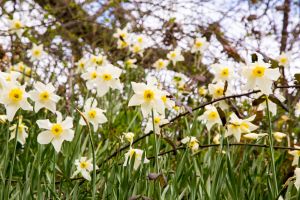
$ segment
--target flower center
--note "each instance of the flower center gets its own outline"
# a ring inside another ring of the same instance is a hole
[[[177,57],[175,56],[177,56],[175,52],[171,52],[170,57],[173,59]]]
[[[22,28],[22,23],[19,21],[15,21],[13,25],[13,26],[15,29],[19,29]]]
[[[164,103],[168,102],[167,101],[167,97],[166,96],[162,96],[161,98]]]
[[[138,52],[141,50],[140,46],[136,45],[133,47],[133,52],[137,53]]]
[[[97,72],[93,71],[95,72],[92,72],[90,76],[92,80],[93,79],[96,79],[97,77]]]
[[[110,74],[103,74],[102,77],[104,81],[108,81],[112,79],[112,75]]]
[[[157,124],[159,124],[161,120],[159,117],[155,117],[154,119],[154,123]]]
[[[39,50],[34,50],[33,53],[34,56],[39,57],[41,55],[41,51]]]
[[[8,96],[11,101],[15,103],[17,103],[22,100],[23,96],[23,92],[22,90],[18,88],[13,88],[15,89],[11,89],[11,91],[10,91]]]
[[[148,102],[154,99],[154,92],[151,90],[145,90],[144,93],[144,100]]]
[[[255,77],[263,77],[265,72],[265,70],[266,68],[262,66],[256,66],[252,71],[252,75]]]
[[[60,136],[63,131],[63,129],[61,125],[59,124],[53,124],[51,128],[51,131],[54,136]]]
[[[288,60],[287,57],[283,57],[281,58],[280,59],[280,63],[285,64],[286,64]]]
[[[215,120],[217,118],[218,114],[216,111],[211,111],[208,115],[208,119],[211,120]]]
[[[45,101],[49,100],[50,94],[46,91],[44,91],[40,93],[39,96],[39,97],[41,101]]]
[[[224,91],[224,89],[220,87],[219,89],[218,87],[215,91],[215,96],[222,96]]]
[[[159,68],[163,68],[164,66],[164,62],[163,61],[159,61],[158,64]]]
[[[227,67],[225,68],[221,71],[221,76],[224,77],[228,77],[229,73],[229,69]]]
[[[96,61],[97,66],[98,65],[102,65],[103,63],[103,59],[102,58],[98,58]]]
[[[203,46],[203,43],[201,41],[197,41],[195,44],[196,47],[199,48]]]
[[[88,116],[92,119],[94,119],[95,118],[97,113],[96,114],[96,110],[92,109],[94,110],[90,110],[88,113]]]
[[[80,168],[85,169],[88,167],[88,163],[86,161],[82,161],[81,163],[80,161]]]
[[[140,43],[143,43],[143,38],[142,37],[138,37],[137,41]]]

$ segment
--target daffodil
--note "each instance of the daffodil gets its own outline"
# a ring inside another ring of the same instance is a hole
[[[169,120],[165,119],[163,115],[159,115],[154,113],[153,119],[152,120],[152,116],[150,116],[146,125],[145,132],[146,133],[150,133],[148,132],[153,131],[153,125],[154,127],[155,134],[160,134],[160,126],[169,122]]]
[[[9,121],[12,121],[14,117],[16,112],[21,108],[24,110],[32,110],[32,106],[28,103],[27,99],[29,96],[29,95],[25,90],[25,85],[20,85],[16,83],[9,83],[4,86],[5,88],[2,93],[0,97],[0,102],[5,105],[6,110],[6,114]]]
[[[198,90],[198,94],[201,96],[206,96],[208,92],[206,88],[203,86],[201,86]]]
[[[88,66],[88,60],[85,58],[80,58],[82,59],[78,60],[79,61],[74,64],[77,66],[77,71],[81,73],[84,72],[85,72],[85,71]]]
[[[191,50],[192,53],[198,52],[202,52],[207,49],[208,45],[208,43],[206,39],[207,38],[201,37],[197,38],[194,41],[194,43]]]
[[[143,56],[144,48],[140,43],[136,43],[132,44],[129,48],[130,50],[133,54],[139,54],[137,55]]]
[[[94,87],[95,89],[95,83],[98,77],[98,73],[95,67],[90,67],[88,68],[87,68],[86,72],[81,75],[82,78],[86,81],[86,85],[89,90],[93,89]]]
[[[123,133],[123,135],[127,141],[131,144],[132,144],[134,136],[134,133],[130,132],[126,132],[128,133]]]
[[[76,159],[75,162],[76,167],[77,169],[72,176],[73,177],[74,177],[78,174],[80,173],[86,180],[90,181],[91,179],[90,172],[94,171],[93,170],[93,168],[92,159],[87,159],[87,157],[81,157],[80,159]],[[97,165],[96,168],[97,169],[98,169]]]
[[[279,65],[285,67],[289,67],[291,56],[290,52],[283,52],[275,59],[277,60]]]
[[[184,57],[182,56],[181,51],[179,48],[174,49],[176,50],[171,51],[167,54],[167,58],[171,61],[174,66],[175,66],[177,62],[184,61]]]
[[[150,162],[146,157],[145,155],[144,160],[143,160],[142,160],[144,152],[144,151],[139,149],[135,149],[131,148],[126,154],[125,152],[125,161],[123,165],[123,166],[127,166],[128,163],[130,163],[131,159],[134,159],[134,164],[133,168],[136,170],[141,165],[142,161],[144,162],[142,163],[148,163]]]
[[[297,190],[299,190],[300,184],[300,168],[296,167],[298,168],[295,168],[294,173],[296,177],[296,179],[294,183],[295,186]]]
[[[186,144],[187,144],[187,145],[193,152],[197,150],[198,150],[199,146],[199,142],[196,137],[192,136],[190,136],[192,137],[188,136],[181,140],[181,143]]]
[[[216,144],[220,144],[221,133],[220,135],[219,133],[217,134],[213,137],[213,143]]]
[[[25,25],[24,21],[19,17],[20,16],[15,15],[14,14],[13,19],[9,19],[8,22],[9,20],[8,24],[9,22],[8,26],[10,34],[11,33],[15,33],[20,39],[21,37],[25,30],[24,31]]]
[[[223,64],[216,64],[212,65],[212,71],[214,75],[214,77],[213,82],[222,81],[229,81],[233,79],[234,77],[234,72],[233,68],[229,65]]]
[[[122,72],[123,71],[119,68],[112,65],[107,65],[97,69],[97,78],[95,79],[95,83],[97,91],[97,95],[100,97],[104,96],[109,90],[110,88],[112,89],[116,89],[120,90],[122,89],[122,85],[119,78]]]
[[[205,107],[205,111],[202,115],[198,117],[198,120],[203,121],[204,121],[206,126],[209,131],[215,124],[222,125],[222,123],[221,119],[217,110],[214,106],[209,105]]]
[[[277,142],[282,142],[283,138],[287,137],[288,136],[284,133],[280,132],[273,132],[273,136]]]
[[[74,131],[72,130],[73,126],[73,120],[71,117],[67,117],[64,121],[60,112],[56,112],[57,118],[56,122],[55,123],[51,123],[48,119],[44,120],[37,120],[37,123],[40,129],[45,129],[45,131],[43,131],[38,135],[37,139],[38,143],[43,144],[47,144],[52,143],[53,146],[56,152],[60,152],[62,144],[65,140],[68,141],[72,141],[74,136]]]
[[[40,82],[36,82],[33,84],[34,88],[35,89],[29,92],[30,96],[30,97],[35,103],[34,109],[36,113],[37,112],[42,108],[45,108],[49,110],[54,113],[56,112],[56,103],[59,101],[60,97],[54,93],[55,91],[55,89],[52,83],[44,84]]]
[[[238,143],[239,141],[240,143],[241,134],[244,133],[249,133],[257,129],[259,127],[251,123],[255,118],[255,115],[252,116],[246,119],[241,119],[237,117],[235,113],[233,113],[230,115],[230,119],[227,126],[227,130],[225,134],[225,138],[226,137],[233,135]]]
[[[292,164],[292,166],[297,166],[298,164],[300,154],[300,146],[294,145],[294,148],[299,149],[299,150],[295,150],[289,151],[289,155],[290,154],[294,156]]]
[[[257,88],[261,90],[261,92],[267,95],[272,94],[272,86],[273,82],[277,80],[280,76],[280,73],[278,68],[274,69],[270,68],[270,64],[262,61],[258,61],[250,64],[243,69],[243,76],[247,79],[247,83],[246,84],[245,89],[253,89]]]
[[[94,128],[95,132],[98,128],[98,125],[107,122],[107,119],[105,115],[103,114],[105,111],[99,108],[97,108],[97,103],[96,99],[90,98],[86,100],[84,108],[84,117],[86,118],[87,122],[92,124]],[[86,125],[86,123],[82,117],[79,122],[82,125]]]
[[[154,69],[155,67],[157,71],[158,70],[166,69],[167,65],[168,67],[169,61],[170,60],[158,59],[153,65]]]
[[[137,67],[137,65],[135,64],[137,60],[135,59],[128,59],[124,62],[124,66],[127,68],[129,68],[136,69]]]
[[[28,138],[28,132],[27,134],[28,128],[22,121],[22,117],[20,117],[19,120],[18,124],[16,124],[12,125],[9,129],[11,131],[11,135],[9,140],[11,140],[15,138],[17,134],[17,141],[22,145],[24,145],[26,141],[27,136]]]
[[[3,89],[5,89],[4,86],[9,83],[15,84],[19,84],[18,83],[17,79],[20,78],[21,74],[19,72],[13,71],[9,71],[11,72],[0,72],[0,90]]]
[[[88,65],[90,67],[101,67],[109,64],[109,62],[107,60],[106,56],[102,55],[103,54],[100,54],[96,55],[91,55],[91,56],[88,60],[86,65]]]
[[[221,81],[216,82],[218,83],[210,84],[208,85],[208,89],[209,93],[213,98],[214,99],[222,98],[223,97],[230,94],[230,89],[228,86],[226,92],[225,91],[225,83]],[[228,106],[226,102],[224,101],[220,101],[215,104],[218,104],[223,110],[228,108]]]
[[[141,83],[131,82],[132,87],[135,94],[132,96],[130,100],[128,105],[131,106],[136,106],[141,105],[141,110],[144,117],[146,117],[150,114],[152,110],[159,112],[157,113],[163,114],[165,108],[164,103],[162,99],[162,91],[161,91],[155,86],[151,83]]]
[[[41,59],[44,54],[43,46],[42,44],[40,45],[33,44],[33,46],[31,50],[30,49],[30,53],[31,61],[41,60]]]
[[[127,38],[128,40],[129,34],[126,26],[124,29],[117,28],[117,30],[113,35],[113,37],[117,38],[119,40],[125,40],[126,42]]]

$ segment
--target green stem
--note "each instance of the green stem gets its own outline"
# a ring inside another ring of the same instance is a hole
[[[157,141],[157,136],[155,132],[155,127],[154,116],[154,112],[152,108],[152,119],[153,131],[155,139],[155,160],[156,164],[155,164],[157,172],[158,173],[159,173],[159,169],[158,156]]]
[[[11,183],[14,167],[15,159],[16,151],[17,141],[18,131],[19,125],[19,121],[18,119],[17,123],[14,141],[14,148],[12,160],[12,164],[10,168],[10,172],[8,184],[9,190],[8,188],[7,198],[7,200],[9,196],[8,196],[10,192],[9,193],[10,189]]]
[[[92,189],[93,187],[92,194],[92,199],[95,199],[96,187],[96,161],[95,154],[94,145],[92,137],[91,129],[90,128],[88,124],[89,132],[89,137],[91,145],[92,150],[93,164],[93,169],[92,184]]]
[[[273,140],[272,129],[272,125],[270,113],[268,101],[268,97],[266,96],[267,115],[268,119],[269,131],[268,129],[269,138],[268,136],[269,140],[269,149],[270,149],[272,166],[273,176],[275,187],[275,196],[277,196],[278,192],[278,187],[276,173],[275,163],[274,154]]]
[[[53,164],[53,190],[55,193],[55,180],[56,176],[55,178],[56,166],[56,153],[54,149],[53,152],[54,150]]]

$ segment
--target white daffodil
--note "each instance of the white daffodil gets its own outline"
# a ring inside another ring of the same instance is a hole
[[[175,106],[175,102],[168,97],[169,93],[164,91],[162,91],[162,94],[161,98],[164,104],[167,109],[171,109]]]
[[[125,68],[129,68],[136,69],[137,67],[137,65],[135,64],[137,60],[135,59],[128,59],[124,62],[124,66]]]
[[[201,86],[198,90],[198,94],[201,96],[206,96],[208,92],[206,88],[204,87],[206,86]]]
[[[221,134],[217,133],[219,134],[216,134],[213,138],[213,143],[216,144],[220,144]]]
[[[126,42],[127,38],[128,40],[129,34],[126,26],[124,29],[117,28],[117,30],[113,35],[113,37],[117,38],[119,40],[125,40]]]
[[[296,104],[295,108],[296,106],[295,111],[295,115],[296,117],[300,117],[300,101]]]
[[[296,167],[298,168],[295,168],[294,172],[296,177],[296,179],[294,183],[295,186],[297,190],[299,190],[300,184],[300,168]]]
[[[22,117],[20,117],[18,126],[17,124],[12,125],[9,129],[11,132],[10,139],[8,140],[11,140],[15,138],[17,134],[17,141],[22,145],[24,145],[26,141],[27,136],[28,138],[28,132],[27,134],[28,128],[22,121]]]
[[[293,155],[294,157],[292,164],[292,166],[297,166],[298,164],[300,154],[300,146],[294,145],[294,148],[299,149],[299,150],[295,150],[289,151],[289,154]]]
[[[133,166],[135,170],[138,169],[138,168],[142,162],[142,157],[144,153],[144,151],[139,149],[132,149],[132,148],[126,153],[125,154],[125,161],[123,165],[123,166],[127,166],[128,163],[130,163],[131,159],[134,158],[134,166]],[[150,162],[146,157],[145,155],[143,162],[144,163],[148,163]]]
[[[220,81],[214,84],[209,84],[208,87],[209,94],[212,95],[213,98],[216,99],[223,97],[225,95],[224,93],[224,89],[225,85],[224,82]]]
[[[4,86],[5,88],[2,93],[0,97],[0,102],[5,105],[6,110],[6,114],[9,121],[12,121],[14,117],[16,112],[21,108],[24,110],[32,110],[32,106],[28,103],[27,99],[29,96],[29,95],[25,90],[25,85],[21,85],[14,83],[9,83]]]
[[[165,119],[163,115],[159,115],[154,113],[154,124],[153,121],[152,116],[150,116],[146,125],[145,132],[146,133],[150,133],[148,132],[153,131],[153,124],[154,126],[155,134],[160,134],[160,126],[169,122],[169,120]]]
[[[273,132],[273,135],[276,141],[278,142],[282,142],[283,138],[287,137],[288,136],[284,133],[280,132]]]
[[[45,108],[49,110],[54,113],[56,112],[56,103],[59,101],[60,97],[54,93],[55,91],[55,89],[52,83],[44,84],[40,82],[36,82],[33,84],[34,90],[33,90],[29,92],[30,96],[30,97],[35,103],[34,109],[36,113],[37,112],[42,108]]]
[[[112,65],[107,65],[97,69],[97,78],[95,81],[95,83],[97,91],[97,95],[100,97],[104,96],[109,90],[110,88],[115,89],[121,90],[122,89],[122,85],[119,78],[122,72],[123,71],[119,68]]]
[[[38,143],[43,144],[47,144],[52,143],[53,146],[56,152],[60,152],[62,144],[65,140],[68,141],[72,141],[74,136],[74,131],[72,130],[73,126],[73,120],[71,117],[67,117],[64,121],[60,112],[56,112],[57,118],[56,123],[51,123],[48,119],[46,120],[37,120],[37,123],[40,129],[45,129],[47,130],[41,132],[38,136],[37,139]]]
[[[261,92],[267,95],[272,94],[272,86],[273,82],[277,80],[280,76],[279,68],[273,69],[270,68],[270,64],[262,61],[258,61],[254,63],[252,63],[244,68],[242,74],[243,72],[243,76],[247,79],[247,82],[245,88],[246,90],[253,89],[257,88],[261,90]]]
[[[214,106],[210,105],[209,105],[205,107],[205,111],[202,115],[198,117],[198,120],[203,121],[204,121],[205,124],[208,130],[210,130],[215,124],[222,125],[222,123],[221,119],[217,110]]]
[[[74,64],[77,66],[77,72],[81,73],[84,72],[85,72],[85,71],[88,66],[88,60],[85,58],[80,58],[82,59],[78,60],[79,61]]]
[[[284,52],[280,54],[276,59],[277,60],[279,65],[285,67],[289,67],[290,63],[291,56],[290,52]]]
[[[14,71],[9,71],[11,72],[0,72],[0,90],[4,89],[4,86],[9,83],[15,84],[19,84],[18,83],[17,79],[22,75],[18,72]]]
[[[99,54],[97,55],[93,55],[88,59],[87,63],[88,67],[101,67],[109,64],[107,60],[106,56],[102,55],[103,54]]]
[[[11,70],[16,71],[23,73],[26,73],[26,71],[29,67],[25,64],[22,62],[17,63],[15,66],[12,67],[14,68]]]
[[[186,144],[187,144],[187,145],[193,152],[197,150],[198,150],[199,146],[199,142],[196,137],[192,136],[190,136],[192,137],[188,136],[181,140],[181,143]]]
[[[234,71],[232,67],[228,65],[222,64],[216,64],[212,65],[212,71],[214,75],[214,77],[213,82],[222,81],[229,81],[233,79],[234,77]]]
[[[126,48],[130,45],[128,41],[119,39],[117,42],[117,47],[118,49],[122,49]]]
[[[141,56],[143,56],[144,48],[140,43],[136,43],[132,44],[129,48],[129,49],[133,54],[137,54]]]
[[[103,113],[106,111],[98,108],[97,107],[97,102],[95,98],[93,101],[93,98],[89,98],[88,100],[87,98],[84,108],[84,117],[86,118],[87,122],[92,124],[94,128],[95,132],[98,128],[98,125],[107,122],[107,118],[106,117]],[[86,123],[82,117],[79,122],[81,126],[82,125],[86,125]]]
[[[91,89],[95,88],[95,84],[96,80],[98,77],[98,73],[95,67],[89,67],[86,72],[81,75],[81,76],[85,81],[86,79],[86,83],[87,89],[91,90]]]
[[[269,135],[265,133],[255,134],[257,133],[249,133],[244,135],[243,134],[243,138],[250,140],[256,140],[260,138]]]
[[[184,61],[184,57],[182,56],[181,51],[179,48],[174,49],[176,50],[171,51],[167,54],[167,58],[171,61],[174,66],[175,66],[177,62]]]
[[[155,67],[157,71],[158,70],[166,69],[169,63],[169,60],[159,59],[153,64],[154,69]]]
[[[42,44],[40,45],[33,44],[33,46],[31,50],[30,51],[30,57],[32,58],[30,58],[32,62],[34,61],[41,60],[41,59],[44,54],[43,46]]]
[[[76,175],[80,173],[86,180],[91,181],[90,171],[91,173],[93,170],[93,166],[92,159],[87,159],[87,157],[81,157],[80,159],[76,159],[75,162],[76,167],[77,169],[72,176],[73,177],[77,176]],[[97,165],[96,168],[97,169],[98,169]]]
[[[150,114],[152,110],[159,112],[157,113],[163,114],[165,108],[164,103],[162,99],[163,94],[162,93],[158,88],[151,83],[143,84],[145,83],[139,83],[131,82],[132,87],[135,94],[132,96],[129,102],[128,106],[136,106],[141,105],[141,110],[144,117],[146,117]]]
[[[14,19],[10,19],[8,20],[9,32],[11,33],[15,33],[20,39],[21,37],[25,30],[24,31],[25,25],[25,24],[23,20],[19,17],[15,15],[13,18]]]
[[[226,137],[233,135],[237,141],[238,142],[240,142],[241,134],[244,133],[249,133],[257,129],[259,127],[251,123],[255,118],[255,115],[246,119],[241,119],[237,117],[235,113],[230,114],[230,118],[229,122],[227,126],[227,130],[225,134],[225,138]]]
[[[197,38],[194,41],[194,43],[191,50],[192,53],[200,52],[203,53],[203,51],[207,49],[208,45],[209,45],[206,39],[207,38],[201,37]]]
[[[130,132],[126,132],[128,133],[123,133],[123,135],[127,141],[131,144],[132,144],[134,136],[134,133]]]

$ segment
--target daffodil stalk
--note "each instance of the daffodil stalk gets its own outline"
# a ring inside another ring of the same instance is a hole
[[[18,119],[16,129],[14,141],[14,147],[12,160],[12,164],[10,168],[10,172],[9,177],[8,187],[12,186],[11,185],[11,181],[14,167],[15,157],[16,152],[17,140],[18,131],[19,127],[19,123],[20,119]],[[6,194],[9,195],[9,192]]]
[[[94,144],[93,142],[91,129],[89,123],[84,115],[81,111],[76,108],[76,109],[83,118],[86,123],[86,124],[88,128],[89,138],[92,150],[93,164],[93,168],[92,185],[92,199],[95,199],[96,187],[96,164],[95,151]]]
[[[272,166],[273,176],[275,187],[275,196],[277,196],[278,192],[277,178],[276,175],[275,161],[274,154],[273,140],[272,131],[272,126],[270,112],[269,107],[268,98],[266,95],[266,101],[267,113],[269,129],[268,128],[269,140],[269,147],[270,149]]]
[[[154,115],[154,112],[152,108],[152,118],[153,130],[155,141],[155,162],[156,162],[155,164],[157,172],[158,173],[159,173],[159,169],[158,156],[158,152],[157,141],[157,137],[155,131]]]

